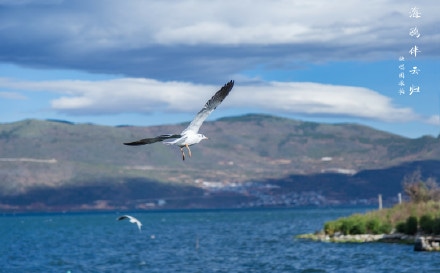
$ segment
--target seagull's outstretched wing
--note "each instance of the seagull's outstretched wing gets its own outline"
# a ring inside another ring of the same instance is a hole
[[[151,138],[147,138],[132,142],[126,143],[124,143],[125,145],[136,146],[150,144],[163,141],[164,140],[172,138],[179,138],[182,136],[177,134],[172,135],[170,134],[165,134],[167,135],[162,135],[155,137]]]
[[[116,219],[120,221],[126,219],[128,219],[131,223],[135,223],[138,227],[139,230],[141,230],[142,224],[139,220],[134,217],[128,215],[124,215],[119,217]]]
[[[234,81],[232,80],[226,84],[218,91],[217,91],[211,99],[207,101],[203,108],[199,111],[195,117],[189,125],[181,134],[183,135],[188,131],[192,131],[196,134],[204,121],[216,108],[226,97],[232,89],[234,85]]]

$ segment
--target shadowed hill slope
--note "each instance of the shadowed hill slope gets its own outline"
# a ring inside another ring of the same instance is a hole
[[[141,147],[127,147],[121,143],[149,136],[155,136],[166,133],[179,133],[187,124],[145,127],[121,126],[114,127],[56,121],[27,120],[6,124],[0,124],[0,192],[2,196],[16,196],[25,194],[31,190],[84,187],[91,187],[98,183],[102,187],[121,185],[133,179],[158,183],[172,187],[177,185],[191,188],[190,192],[198,192],[208,182],[228,184],[255,181],[286,181],[295,176],[318,176],[328,174],[353,175],[364,170],[385,169],[415,161],[436,160],[440,159],[439,139],[431,137],[410,139],[354,124],[324,124],[299,121],[264,115],[248,115],[237,117],[225,118],[212,122],[206,122],[200,131],[210,138],[192,147],[193,157],[182,162],[179,150],[158,143]]]

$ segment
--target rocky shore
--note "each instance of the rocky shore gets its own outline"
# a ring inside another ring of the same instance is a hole
[[[418,236],[415,240],[414,246],[414,250],[417,251],[440,251],[440,237],[436,236]]]
[[[331,236],[326,234],[320,233],[315,234],[308,234],[298,235],[297,238],[324,242],[345,243],[361,243],[376,242],[393,243],[414,244],[414,251],[440,251],[440,236],[431,236],[419,235],[413,236],[399,233],[387,234],[369,234],[349,235],[345,235],[338,233]]]

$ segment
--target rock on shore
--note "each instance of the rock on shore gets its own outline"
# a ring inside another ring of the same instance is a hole
[[[340,233],[336,233],[336,234],[332,236],[321,233],[316,234],[305,234],[297,236],[297,238],[306,239],[324,242],[349,243],[361,243],[376,242],[397,243],[414,244],[414,251],[440,251],[440,236],[420,236],[422,235],[413,236],[399,233],[387,234],[380,234],[376,235],[372,234],[348,235],[344,235]]]
[[[318,233],[320,234],[306,234],[298,236],[298,238],[315,240],[317,241],[330,242],[349,243],[351,242],[356,243],[379,242],[385,242],[408,243],[413,243],[415,239],[415,236],[412,236],[398,233],[388,234],[368,234],[350,235],[346,235],[339,233],[335,233],[337,234],[331,236],[326,234]]]
[[[440,237],[430,236],[418,236],[415,240],[414,246],[414,250],[417,251],[440,251]]]

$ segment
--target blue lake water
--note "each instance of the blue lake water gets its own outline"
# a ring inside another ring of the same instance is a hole
[[[341,208],[321,209],[302,209],[233,211],[148,212],[131,214],[143,222],[143,229],[140,233],[135,224],[124,221],[115,221],[119,214],[113,213],[73,214],[57,214],[0,216],[0,272],[55,272],[68,273],[93,272],[349,272],[440,272],[440,253],[430,253],[414,252],[412,246],[408,245],[374,243],[358,244],[339,244],[314,242],[296,239],[294,235],[312,232],[321,228],[324,222],[357,212],[366,212],[366,208]]]

